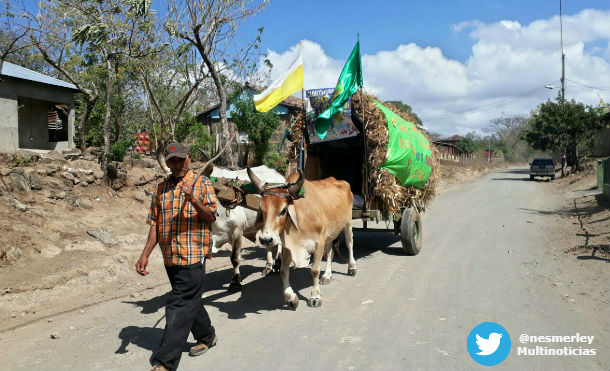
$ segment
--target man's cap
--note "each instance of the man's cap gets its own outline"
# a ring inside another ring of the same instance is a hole
[[[173,142],[173,143],[168,144],[165,149],[165,159],[168,160],[173,157],[175,157],[186,158],[189,154],[188,148],[181,143],[177,142]]]

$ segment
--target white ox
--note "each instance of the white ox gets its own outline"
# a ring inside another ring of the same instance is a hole
[[[259,208],[265,222],[258,240],[267,247],[280,245],[282,254],[280,273],[282,278],[284,299],[290,309],[296,309],[300,300],[289,285],[289,269],[292,263],[296,268],[306,266],[309,261],[309,256],[313,255],[311,270],[313,285],[308,305],[314,307],[321,306],[321,298],[319,284],[326,284],[330,282],[332,274],[332,259],[333,255],[332,242],[343,230],[349,253],[348,275],[356,275],[356,263],[353,255],[352,216],[353,196],[348,183],[332,177],[316,181],[306,181],[301,169],[289,176],[286,183],[279,187],[270,187],[265,185],[249,168],[248,175],[263,197]],[[323,255],[327,256],[326,270],[320,281],[320,266]],[[299,192],[303,186],[305,190],[304,198]]]
[[[227,209],[219,203],[217,210],[218,214],[216,220],[212,225],[212,251],[215,252],[226,243],[230,244],[232,248],[231,260],[233,267],[233,275],[229,287],[229,291],[237,291],[241,290],[241,277],[239,268],[241,259],[242,236],[256,243],[256,235],[262,226],[262,221],[257,221],[257,211],[252,210],[242,206],[238,206],[232,209],[227,213]],[[210,176],[212,177],[245,180],[249,180],[246,170],[231,170],[215,167]],[[284,183],[284,178],[281,174],[274,170],[263,165],[254,168],[264,181],[268,183]],[[274,250],[268,248],[267,255],[267,262],[262,274],[265,275],[272,271],[275,259]]]

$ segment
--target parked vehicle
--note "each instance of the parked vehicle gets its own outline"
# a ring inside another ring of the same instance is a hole
[[[555,162],[550,158],[536,158],[530,164],[530,168],[529,172],[530,176],[530,180],[534,180],[535,176],[547,176],[551,178],[551,180],[555,180]]]

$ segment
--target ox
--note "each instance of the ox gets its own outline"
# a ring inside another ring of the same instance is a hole
[[[242,206],[238,206],[231,209],[227,209],[219,202],[217,206],[217,216],[216,220],[212,225],[212,251],[215,252],[226,243],[230,244],[232,249],[231,260],[233,268],[233,276],[229,285],[229,290],[234,292],[240,291],[242,287],[241,283],[240,266],[241,258],[242,236],[256,243],[256,235],[262,226],[262,220],[257,220],[257,211],[252,210]],[[214,167],[212,171],[206,168],[206,173],[209,176],[233,179],[249,180],[245,170],[241,170],[235,171]],[[276,171],[265,166],[261,166],[255,168],[265,181],[271,183],[284,183],[284,177]],[[273,271],[275,259],[277,255],[277,249],[268,249],[267,254],[267,262],[263,272],[264,276]]]
[[[292,263],[297,268],[307,266],[310,256],[313,255],[311,270],[313,285],[308,305],[312,307],[320,307],[321,301],[319,284],[329,284],[332,274],[332,259],[333,255],[332,242],[343,230],[349,253],[348,275],[356,275],[356,264],[353,254],[352,215],[353,196],[348,183],[332,177],[316,181],[307,181],[300,169],[288,177],[287,182],[281,186],[267,187],[248,167],[248,175],[263,197],[260,204],[260,210],[263,221],[263,226],[259,239],[261,244],[267,247],[280,245],[282,255],[280,272],[283,283],[283,298],[290,309],[296,310],[299,301],[289,282],[289,269]],[[320,266],[323,255],[327,256],[326,270],[320,280]],[[305,190],[304,197],[299,194],[303,186]]]

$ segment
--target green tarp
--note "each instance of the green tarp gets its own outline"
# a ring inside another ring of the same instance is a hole
[[[429,163],[431,156],[430,144],[427,139],[417,128],[413,123],[409,122],[397,115],[377,101],[375,102],[385,116],[387,121],[389,135],[388,146],[385,163],[380,167],[385,169],[395,176],[403,186],[410,185],[421,189],[426,183],[430,174],[431,170]]]

